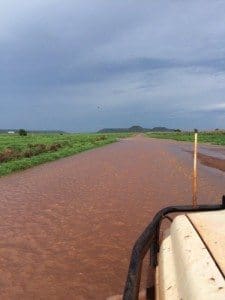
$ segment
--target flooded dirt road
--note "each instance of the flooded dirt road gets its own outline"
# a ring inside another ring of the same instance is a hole
[[[191,203],[191,177],[192,159],[189,144],[157,140],[137,136],[91,151],[43,165],[5,177],[0,179],[0,299],[104,299],[108,296],[122,292],[128,266],[131,247],[135,240],[151,219],[157,210],[165,205]],[[224,185],[225,179],[224,172],[201,165],[199,169],[200,178],[199,183],[199,203],[218,203],[225,190]]]

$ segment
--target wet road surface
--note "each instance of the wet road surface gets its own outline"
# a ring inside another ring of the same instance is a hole
[[[136,136],[105,147],[85,152],[78,155],[66,158],[5,177],[0,179],[0,299],[104,299],[108,296],[118,294],[122,292],[128,266],[131,247],[135,240],[151,219],[158,209],[173,204],[191,203],[191,178],[192,158],[189,152],[191,148],[190,144],[171,141],[152,139]],[[225,179],[224,172],[201,165],[199,165],[199,203],[218,203],[222,195],[225,191],[224,186]]]

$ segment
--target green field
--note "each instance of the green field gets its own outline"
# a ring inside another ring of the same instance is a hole
[[[170,139],[178,141],[184,141],[193,142],[194,140],[194,132],[150,132],[146,134],[148,137],[155,138],[166,139]],[[225,131],[213,131],[211,132],[199,132],[198,137],[198,141],[201,143],[208,143],[218,145],[225,145]]]
[[[90,149],[102,146],[116,141],[120,138],[123,138],[129,135],[125,133],[119,134],[62,134],[64,135],[56,134],[31,134],[31,133],[26,136],[20,136],[17,134],[12,135],[6,134],[0,134],[0,176],[12,173],[12,172],[24,169],[46,162],[55,160],[59,158],[68,156]]]

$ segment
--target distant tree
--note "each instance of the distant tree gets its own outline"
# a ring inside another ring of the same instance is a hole
[[[173,131],[177,132],[181,132],[181,130],[180,129],[176,129]]]
[[[24,129],[19,129],[18,134],[21,136],[27,136],[27,131]]]

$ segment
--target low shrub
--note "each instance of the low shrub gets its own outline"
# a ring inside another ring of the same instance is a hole
[[[10,148],[6,148],[1,152],[0,153],[0,163],[6,162],[14,159],[23,158],[30,158],[46,152],[54,152],[61,148],[62,148],[62,144],[58,143],[54,143],[49,145],[41,144],[28,144],[28,148],[21,152],[17,151],[14,149]]]
[[[107,136],[105,135],[101,135],[95,138],[97,139],[94,140],[99,141],[106,140],[107,138]]]
[[[1,153],[0,151],[0,162],[5,162],[10,160],[14,158],[17,158],[17,153],[14,149],[10,148],[8,148],[4,149]]]
[[[48,148],[49,151],[56,151],[63,146],[59,143],[55,143],[48,146]]]

